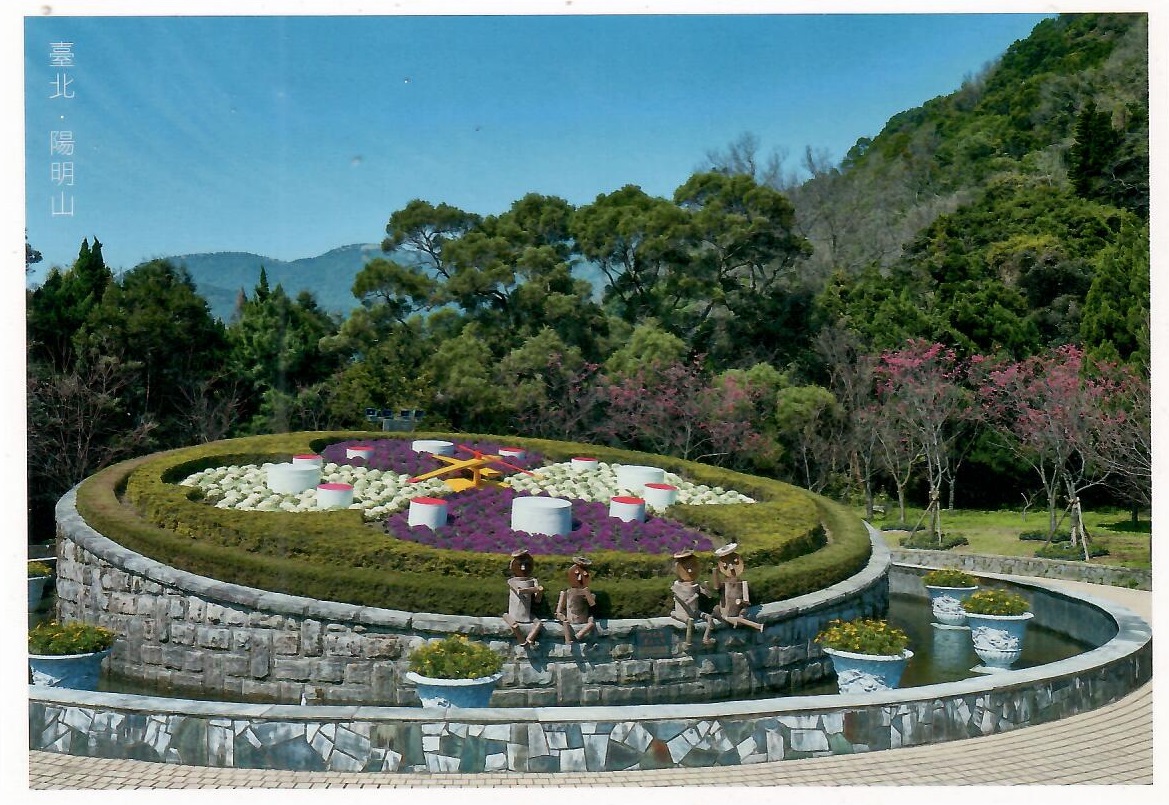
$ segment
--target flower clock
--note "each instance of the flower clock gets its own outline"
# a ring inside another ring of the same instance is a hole
[[[651,511],[643,520],[626,521],[610,516],[610,499],[639,491],[621,487],[621,465],[598,462],[585,472],[571,462],[545,463],[540,455],[528,451],[521,458],[507,457],[511,467],[498,466],[504,486],[487,485],[456,492],[439,477],[412,481],[445,465],[429,453],[414,451],[409,440],[385,439],[360,443],[368,449],[356,456],[352,440],[335,443],[321,451],[320,485],[344,484],[352,487],[353,499],[348,508],[360,510],[367,521],[380,524],[387,536],[442,548],[487,553],[507,553],[521,545],[538,554],[569,554],[604,550],[664,554],[686,549],[709,550],[715,546],[707,536],[666,516],[668,509]],[[318,511],[319,487],[293,493],[272,492],[267,483],[268,465],[233,465],[206,469],[182,479],[181,485],[197,488],[209,504],[235,510],[301,512]],[[512,500],[523,495],[548,496],[572,501],[572,528],[569,533],[552,536],[511,530]],[[692,483],[672,473],[664,473],[664,483],[676,489],[676,504],[726,504],[754,502],[750,498],[732,490]],[[436,527],[410,523],[407,512],[413,499],[443,497],[449,505],[445,523]],[[460,446],[479,454],[499,455],[500,445],[476,442]]]

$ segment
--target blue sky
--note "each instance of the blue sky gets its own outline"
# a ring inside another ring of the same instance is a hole
[[[25,198],[29,241],[44,254],[44,267],[71,263],[83,236],[100,238],[108,264],[122,270],[154,257],[205,251],[250,251],[281,259],[313,256],[347,243],[380,241],[389,214],[417,196],[484,214],[500,212],[528,191],[556,195],[580,205],[629,183],[666,197],[714,150],[750,130],[766,149],[785,149],[794,170],[806,145],[840,158],[858,137],[876,135],[891,115],[954,90],[1042,20],[1038,14],[660,15],[643,16],[345,17],[28,17],[25,21]],[[65,97],[52,98],[61,69],[50,62],[53,42],[73,42]],[[74,155],[50,155],[52,131],[72,132]],[[73,162],[72,186],[53,178],[53,164]],[[74,214],[52,215],[53,200],[60,206]]]

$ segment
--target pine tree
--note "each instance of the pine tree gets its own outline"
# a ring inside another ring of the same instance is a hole
[[[1069,172],[1077,195],[1087,199],[1105,199],[1109,198],[1110,167],[1116,159],[1123,137],[1112,125],[1111,114],[1098,110],[1094,101],[1089,101],[1078,116],[1075,129],[1075,142],[1069,150]]]

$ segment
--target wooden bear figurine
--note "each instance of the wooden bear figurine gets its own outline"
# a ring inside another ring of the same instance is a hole
[[[705,585],[697,581],[699,570],[698,561],[692,550],[687,549],[674,554],[674,567],[677,578],[673,583],[672,588],[674,607],[670,616],[685,625],[685,640],[684,645],[688,646],[692,644],[694,624],[696,620],[705,617],[701,609],[700,596],[713,597]]]
[[[542,627],[542,621],[533,616],[533,605],[542,599],[544,589],[532,575],[534,564],[531,554],[525,549],[518,549],[511,554],[510,571],[512,576],[508,579],[509,593],[508,612],[502,616],[521,646],[532,646]],[[520,626],[528,626],[526,635]]]
[[[720,591],[720,601],[714,605],[711,616],[707,620],[703,643],[709,645],[715,642],[711,635],[715,619],[729,624],[734,628],[741,624],[763,632],[764,626],[748,619],[742,613],[750,604],[748,583],[742,577],[744,570],[744,563],[737,551],[737,543],[731,543],[715,551],[716,565],[713,571],[713,586]]]
[[[589,587],[591,579],[589,568],[591,561],[585,557],[573,557],[573,563],[567,572],[569,588],[561,592],[557,606],[556,615],[563,627],[565,644],[569,645],[573,642],[589,635],[595,628],[595,620],[589,609],[597,603]]]

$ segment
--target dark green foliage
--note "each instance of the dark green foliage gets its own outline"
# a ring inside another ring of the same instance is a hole
[[[137,367],[126,405],[134,418],[150,416],[163,426],[156,436],[161,446],[173,446],[193,440],[187,417],[190,409],[201,395],[213,391],[200,383],[220,373],[228,350],[223,326],[211,316],[207,303],[198,294],[187,271],[161,259],[139,265],[110,284],[99,305],[93,308],[74,339],[84,354],[120,355]]]
[[[1001,350],[1019,356],[1030,354],[1041,345],[1074,342],[1080,334],[1080,312],[1091,283],[1091,261],[1117,239],[1122,227],[1135,219],[1123,211],[1079,198],[1052,185],[1002,179],[972,203],[934,221],[908,248],[889,279],[872,270],[852,280],[840,278],[823,300],[875,347],[889,347],[911,335],[957,345],[962,351],[992,353]]]
[[[1080,112],[1075,125],[1075,142],[1069,150],[1068,156],[1070,176],[1076,193],[1083,198],[1108,198],[1108,168],[1115,160],[1122,143],[1122,135],[1113,129],[1111,114],[1097,109],[1095,102],[1090,100]]]
[[[53,267],[43,284],[28,296],[27,332],[31,360],[44,361],[59,372],[72,363],[77,350],[73,342],[75,336],[85,323],[92,310],[100,304],[107,288],[113,281],[113,277],[102,256],[102,245],[95,237],[92,249],[87,238],[81,243],[77,260],[65,272]]]
[[[265,271],[261,267],[260,278],[251,298],[244,298],[239,314],[226,333],[230,349],[226,363],[247,389],[248,407],[244,416],[252,416],[251,430],[261,432],[278,432],[317,426],[326,418],[324,400],[314,401],[313,396],[321,397],[323,390],[313,388],[330,375],[340,362],[342,356],[321,352],[321,341],[335,333],[336,325],[311,294],[303,291],[292,300],[280,285],[270,290]]]
[[[949,534],[943,533],[940,537],[932,536],[925,530],[918,530],[900,538],[899,545],[906,548],[932,550],[947,550],[951,548],[969,544],[968,538],[959,534]]]
[[[1036,549],[1035,556],[1041,558],[1071,561],[1084,561],[1084,550],[1082,545],[1074,545],[1067,541],[1053,541],[1053,543],[1042,546]],[[1090,558],[1095,558],[1109,555],[1109,550],[1103,545],[1097,542],[1092,542],[1088,548],[1088,554]]]
[[[131,549],[182,569],[232,582],[290,594],[394,609],[491,616],[505,611],[507,557],[438,550],[413,543],[387,540],[376,527],[363,523],[359,511],[311,513],[243,512],[217,509],[192,499],[192,491],[173,482],[207,466],[283,458],[340,440],[370,436],[359,432],[293,434],[232,440],[122,463],[88,479],[78,492],[78,507],[90,525]],[[725,539],[741,542],[755,601],[774,600],[811,591],[843,579],[863,567],[870,552],[865,527],[841,507],[782,484],[698,464],[576,444],[538,440],[514,440],[555,460],[582,454],[585,449],[608,460],[665,465],[703,483],[732,487],[767,500],[756,505],[680,507],[683,522],[697,510]],[[599,617],[640,617],[669,613],[672,566],[671,558],[601,552],[592,556]],[[554,562],[538,559],[536,571],[551,601],[560,593],[568,558]],[[730,509],[740,509],[742,528],[737,531]],[[500,437],[463,433],[464,441]],[[120,490],[132,508],[118,501]]]
[[[1089,353],[1095,357],[1130,362],[1141,367],[1149,367],[1150,311],[1150,245],[1148,224],[1140,225],[1130,220],[1122,226],[1117,238],[1113,243],[1100,251],[1092,261],[1093,275],[1083,306],[1079,335]]]

